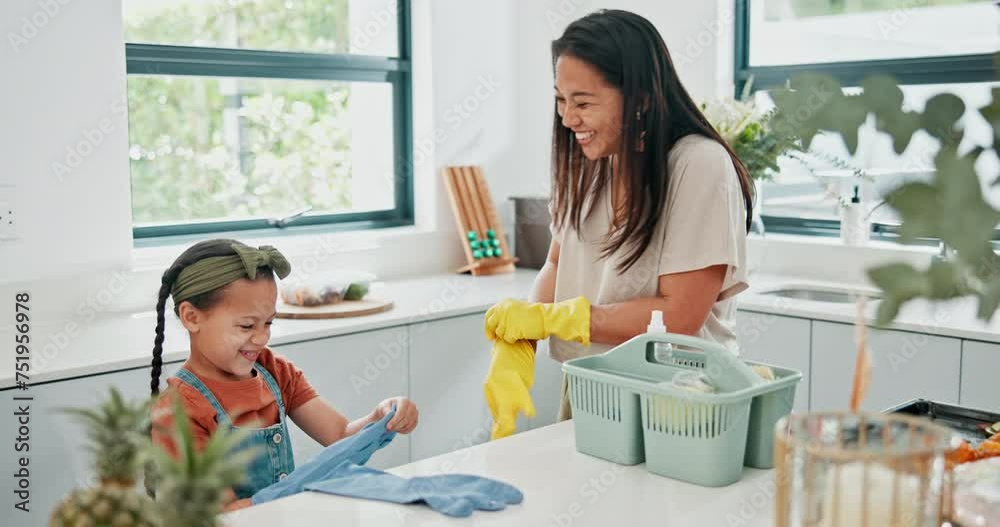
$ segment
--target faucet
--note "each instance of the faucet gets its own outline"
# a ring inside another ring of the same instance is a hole
[[[313,206],[305,206],[285,216],[277,218],[272,218],[268,220],[268,225],[279,228],[285,228],[291,223],[303,216],[306,213],[312,210]]]

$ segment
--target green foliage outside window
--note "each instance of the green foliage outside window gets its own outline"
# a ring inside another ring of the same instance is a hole
[[[309,204],[316,212],[350,211],[351,150],[350,146],[349,83],[334,82],[165,76],[152,72],[148,75],[131,75],[128,80],[129,131],[134,223],[139,224],[280,215]],[[291,2],[270,1],[181,3],[125,19],[127,41],[208,46],[348,52],[347,0],[295,0]]]

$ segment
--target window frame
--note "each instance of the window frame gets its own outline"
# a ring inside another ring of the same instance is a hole
[[[807,72],[830,75],[844,86],[858,86],[864,78],[877,74],[891,75],[899,84],[910,85],[988,82],[998,80],[994,55],[990,53],[861,61],[848,61],[808,64],[750,66],[750,25],[749,0],[734,0],[734,97],[740,97],[744,85],[752,76],[751,92],[784,87],[792,76]],[[839,219],[816,219],[762,214],[765,232],[819,236],[838,236],[840,228]],[[872,223],[871,239],[887,241],[898,241],[898,224]],[[921,240],[936,245],[936,240]]]
[[[323,53],[140,43],[125,42],[126,75],[162,75],[208,77],[231,77],[291,80],[316,80],[390,83],[392,91],[393,124],[394,208],[389,210],[305,215],[296,219],[292,225],[279,227],[272,224],[272,218],[256,218],[201,221],[144,226],[132,226],[134,244],[138,247],[163,244],[172,241],[201,238],[208,234],[239,232],[241,236],[269,236],[320,231],[325,232],[374,229],[413,225],[415,216],[414,205],[412,125],[412,65],[410,0],[397,0],[398,57],[390,57],[340,53]]]

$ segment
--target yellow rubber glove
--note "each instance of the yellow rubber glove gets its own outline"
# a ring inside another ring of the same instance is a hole
[[[535,352],[528,341],[509,343],[499,339],[493,346],[491,365],[484,383],[484,393],[494,421],[491,439],[497,439],[511,435],[516,431],[516,419],[519,412],[531,418],[537,414],[530,395],[530,389],[533,384]]]
[[[583,295],[573,299],[555,303],[533,303],[512,299],[506,299],[490,308],[486,313],[484,329],[487,338],[491,340],[503,340],[510,343],[526,340],[541,340],[553,335],[567,341],[576,341],[588,346],[590,342],[590,317],[591,307],[589,302]]]

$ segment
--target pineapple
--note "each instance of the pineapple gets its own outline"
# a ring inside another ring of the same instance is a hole
[[[246,467],[256,453],[251,449],[233,452],[245,434],[238,432],[234,433],[220,427],[200,452],[196,450],[189,421],[179,400],[175,398],[174,403],[175,426],[174,439],[178,452],[178,457],[174,459],[161,450],[154,451],[158,467],[156,482],[157,501],[161,507],[165,527],[213,527],[219,524],[217,517],[222,511],[228,489],[242,482],[246,474]]]
[[[160,517],[155,503],[144,494],[136,491],[134,487],[140,464],[140,456],[147,442],[146,431],[150,400],[137,403],[124,400],[118,389],[112,388],[109,399],[96,410],[71,408],[63,411],[79,418],[85,424],[90,442],[89,448],[95,456],[95,468],[101,484],[96,487],[75,489],[57,506],[50,517],[50,527],[81,527],[85,526],[102,527],[157,526],[161,525]]]

